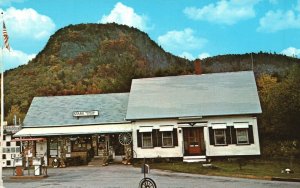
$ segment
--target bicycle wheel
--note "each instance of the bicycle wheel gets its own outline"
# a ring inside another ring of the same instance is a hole
[[[140,181],[139,186],[139,188],[157,188],[156,184],[155,184],[154,180],[153,180],[150,178],[144,178]]]

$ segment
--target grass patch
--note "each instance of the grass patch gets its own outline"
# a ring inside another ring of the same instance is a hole
[[[271,161],[254,160],[248,161],[242,167],[240,170],[239,164],[235,161],[216,161],[211,163],[215,168],[203,167],[201,163],[190,163],[176,162],[168,163],[164,162],[160,163],[151,163],[150,166],[151,169],[157,169],[168,170],[176,172],[191,173],[195,174],[212,175],[222,176],[239,177],[253,178],[266,179],[270,179],[271,177],[294,178],[300,178],[300,163],[294,163],[292,170],[295,172],[290,174],[282,173],[281,174],[281,170],[290,166],[287,162],[275,161]]]

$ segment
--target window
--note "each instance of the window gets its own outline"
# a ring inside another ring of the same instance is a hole
[[[248,124],[249,123],[234,123],[234,126],[224,126],[220,124],[214,124],[212,127],[208,127],[209,135],[209,139],[210,145],[217,145],[222,146],[233,144],[239,145],[243,145],[254,144],[254,136],[252,135],[256,132],[253,132],[253,126]]]
[[[3,153],[10,153],[10,148],[6,147],[3,147]]]
[[[6,140],[7,141],[11,141],[11,135],[6,135],[5,141]]]
[[[51,156],[55,156],[58,155],[58,144],[57,140],[51,139],[50,142],[50,154]]]
[[[10,142],[6,142],[6,146],[10,146]]]
[[[2,154],[2,159],[6,159],[6,154]]]
[[[142,147],[146,148],[149,147],[153,147],[152,136],[152,132],[143,132],[142,135]]]
[[[11,166],[11,161],[9,159],[7,162],[6,160],[6,165],[9,166]]]
[[[214,132],[215,145],[226,145],[226,136],[225,129],[215,129]]]
[[[145,132],[140,132],[141,130],[137,130],[137,147],[146,148],[161,147],[163,148],[174,147],[178,146],[178,138],[177,129],[175,128],[174,127],[171,131],[167,130],[169,131],[163,130],[165,131],[159,131],[159,129],[151,129],[151,133],[148,129],[147,131],[143,130]]]
[[[248,133],[248,129],[244,128],[242,129],[236,129],[236,132],[237,144],[249,144]]]
[[[162,132],[162,147],[172,147],[173,145],[173,132],[166,131],[168,132]]]

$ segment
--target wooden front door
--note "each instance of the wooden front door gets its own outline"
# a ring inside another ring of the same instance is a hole
[[[204,144],[201,143],[203,139],[203,128],[184,128],[183,132],[184,134],[184,143],[185,155],[200,155],[202,152],[204,148],[202,148],[200,147]]]

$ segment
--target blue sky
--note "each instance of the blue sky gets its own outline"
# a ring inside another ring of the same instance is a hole
[[[0,0],[0,11],[4,11],[4,17],[9,37],[9,42],[12,49],[10,53],[4,49],[5,69],[13,68],[26,63],[44,48],[50,36],[57,30],[70,24],[89,23],[101,23],[114,22],[135,27],[145,32],[167,51],[175,55],[190,59],[201,58],[224,54],[240,54],[260,51],[281,53],[286,55],[300,57],[300,0],[183,0],[113,0]]]

